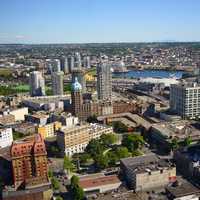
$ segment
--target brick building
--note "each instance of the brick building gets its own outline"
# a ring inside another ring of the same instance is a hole
[[[47,160],[47,154],[44,142],[42,138],[39,134],[38,134],[31,137],[25,138],[25,139],[13,142],[13,143],[10,150],[12,166],[13,174],[13,180],[15,188],[19,188],[19,186],[25,186],[26,189],[29,189],[38,185],[42,185],[49,184],[47,171],[48,173]]]

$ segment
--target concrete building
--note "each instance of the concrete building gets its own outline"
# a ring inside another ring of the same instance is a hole
[[[41,111],[41,110],[53,112],[51,111],[64,111],[64,105],[67,104],[65,105],[69,104],[70,100],[70,97],[65,95],[61,96],[60,95],[58,96],[54,96],[36,97],[27,99],[22,101],[23,105],[27,106],[30,110],[37,111]]]
[[[18,124],[14,127],[14,131],[17,132],[21,133],[25,136],[27,135],[31,135],[36,133],[37,125],[33,123],[29,122],[23,122],[19,124]]]
[[[94,123],[92,123],[91,125],[90,123],[89,129],[89,133],[90,139],[98,139],[102,136],[100,135],[107,134],[113,134],[113,127],[111,127],[107,126]]]
[[[63,85],[64,73],[62,72],[53,72],[52,75],[52,87],[53,95],[63,95],[64,90]]]
[[[184,84],[172,84],[170,90],[170,109],[178,114],[183,118],[195,118],[200,116],[200,85],[198,85],[195,83],[186,83]]]
[[[29,81],[30,87],[30,95],[33,96],[44,96],[45,94],[45,81],[43,77],[41,72],[38,71],[34,71],[30,73],[30,77]]]
[[[43,114],[45,113],[37,112],[39,113],[30,114],[25,116],[25,120],[28,122],[34,123],[40,125],[45,125],[47,124],[49,119],[49,115],[47,114]]]
[[[77,78],[79,83],[81,84],[82,88],[82,93],[86,93],[86,82],[83,69],[78,69],[80,68],[76,69],[78,68],[72,70],[72,83],[74,83],[76,78]]]
[[[109,192],[113,190],[115,190],[119,188],[121,184],[121,182],[117,176],[116,175],[112,175],[106,176],[103,174],[99,173],[99,174],[86,175],[79,177],[79,184],[83,189],[86,193],[86,196],[88,192],[90,195],[93,191],[95,193],[97,192],[102,193]]]
[[[54,123],[49,123],[45,125],[39,125],[37,129],[37,133],[41,135],[43,139],[45,139],[49,137],[53,137],[56,136],[56,130],[57,132],[60,128],[61,130],[62,124],[59,122],[52,122]]]
[[[75,68],[77,69],[81,69],[82,65],[81,56],[79,52],[76,52],[75,55],[74,59],[75,57]]]
[[[54,59],[51,61],[52,65],[52,72],[60,72],[61,70],[61,64],[59,59]]]
[[[69,71],[70,73],[74,70],[75,66],[75,61],[73,56],[69,56],[71,57],[68,57]]]
[[[64,74],[68,74],[70,72],[69,67],[68,58],[67,57],[63,57],[60,59],[60,63],[61,69],[64,73]]]
[[[10,114],[6,114],[8,115],[1,115],[0,118],[0,125],[2,125],[2,126],[15,124],[15,116]]]
[[[143,191],[168,185],[169,183],[173,183],[176,179],[176,167],[166,160],[158,158],[155,154],[148,154],[146,155],[121,159],[120,164],[120,168],[127,185],[135,191]]]
[[[97,87],[98,99],[101,100],[111,100],[112,96],[112,76],[111,69],[110,65],[106,62],[101,62],[103,63],[98,64],[97,69]]]
[[[175,183],[170,185],[165,188],[166,194],[169,200],[199,200],[200,194],[200,190],[196,187],[191,184],[192,183],[187,182],[179,183],[180,182],[175,182]]]
[[[57,132],[57,142],[59,146],[63,153],[69,156],[73,155],[75,153],[79,153],[84,152],[85,149],[90,140],[89,133],[89,125],[81,125],[83,126],[79,126],[71,128],[64,129]]]
[[[7,111],[7,114],[10,114],[14,116],[15,117],[15,121],[24,121],[25,119],[25,115],[29,114],[28,113],[28,108],[26,107],[21,107],[23,108],[18,108],[10,110]]]
[[[174,158],[177,168],[177,169],[181,174],[190,179],[191,179],[199,184],[200,182],[200,145],[198,144],[196,145],[192,145],[186,148],[180,149],[175,151],[174,154]]]
[[[101,135],[106,134],[113,133],[113,131],[112,127],[107,127],[102,125],[94,124],[87,124],[83,125],[78,125],[74,127],[70,128],[67,128],[65,127],[57,132],[57,142],[63,153],[64,153],[69,156],[73,155],[75,153],[79,153],[84,152],[85,149],[87,145],[91,139],[96,139],[100,138]]]
[[[91,68],[90,58],[91,57],[87,56],[83,58],[83,67],[87,69]]]
[[[13,141],[12,128],[1,128],[0,131],[0,148],[3,148],[11,145]]]
[[[57,122],[55,121],[61,122],[62,125],[68,128],[70,128],[76,126],[79,122],[79,121],[78,117],[72,116],[72,114],[70,113],[63,113],[59,114],[53,114],[50,116],[50,120],[53,122]]]

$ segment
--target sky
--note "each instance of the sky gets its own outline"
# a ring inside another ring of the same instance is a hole
[[[0,0],[0,43],[89,43],[112,42],[140,42],[175,41],[200,41],[200,0]]]

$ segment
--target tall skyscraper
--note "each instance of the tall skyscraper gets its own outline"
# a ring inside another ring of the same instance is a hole
[[[60,59],[60,62],[61,70],[66,74],[70,73],[69,72],[69,67],[68,58],[67,57],[63,57]]]
[[[71,96],[72,102],[72,114],[80,118],[82,117],[83,98],[82,95],[82,87],[80,83],[79,84],[78,79],[76,76],[75,79],[73,83],[72,84]]]
[[[63,83],[64,73],[62,72],[53,72],[52,75],[52,87],[53,95],[63,95]]]
[[[75,68],[77,69],[81,69],[82,65],[81,58],[81,56],[79,52],[76,52],[75,55]]]
[[[91,68],[90,58],[91,57],[88,56],[84,57],[83,62],[83,64],[84,68],[88,68],[87,69]]]
[[[59,59],[56,59],[52,60],[52,71],[55,72],[60,72],[61,70],[61,64]]]
[[[112,78],[111,67],[109,63],[104,61],[104,63],[102,60],[102,62],[98,64],[97,69],[97,87],[98,99],[101,100],[107,100],[111,101],[112,95]]]
[[[74,58],[75,57],[72,56],[68,57],[69,73],[70,72],[72,72],[75,67],[75,63]]]
[[[86,93],[86,81],[84,75],[84,70],[82,69],[76,69],[78,68],[72,70],[72,83],[75,82],[75,78],[77,78],[79,83],[81,84],[82,88],[82,93]]]
[[[38,133],[37,135],[21,140],[22,141],[13,142],[10,152],[11,152],[12,167],[13,175],[13,180],[15,188],[17,188],[21,186],[25,186],[26,188],[30,188],[38,186],[49,183],[48,176],[47,158],[47,154],[44,142],[42,138]]]
[[[33,96],[44,96],[45,94],[45,81],[43,77],[41,72],[37,71],[34,71],[30,73],[30,80],[29,78],[30,86],[30,95]]]

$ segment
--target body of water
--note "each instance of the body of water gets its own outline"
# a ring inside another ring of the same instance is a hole
[[[174,77],[178,79],[182,78],[182,76],[184,72],[182,71],[174,71],[158,70],[130,70],[132,71],[125,72],[121,72],[113,73],[113,77],[122,78],[150,78],[148,77],[157,78],[170,78]]]

